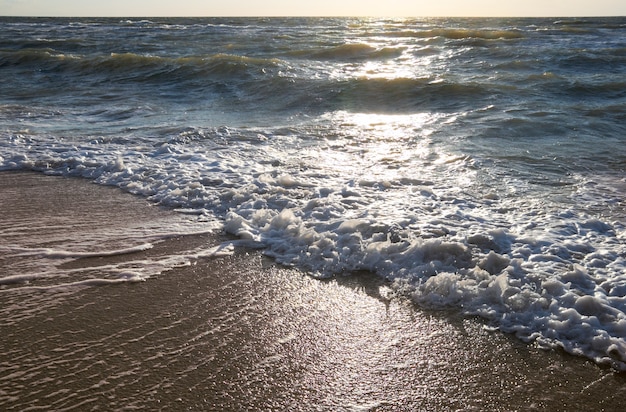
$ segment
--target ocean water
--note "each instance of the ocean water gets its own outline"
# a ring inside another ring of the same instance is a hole
[[[181,218],[153,225],[129,222],[127,232],[114,234],[115,243],[103,243],[87,234],[52,246],[21,237],[19,228],[3,225],[0,251],[15,262],[8,273],[0,273],[0,296],[13,302],[7,316],[21,317],[19,294],[31,289],[53,290],[141,281],[202,257],[228,253],[239,246],[257,248],[280,263],[321,278],[370,271],[387,280],[394,294],[407,296],[423,307],[445,308],[482,317],[492,327],[547,348],[557,348],[626,371],[626,19],[358,19],[354,18],[216,19],[46,19],[0,18],[0,170],[30,170],[56,175],[79,177],[117,187],[180,213]],[[225,231],[235,239],[221,245],[177,252],[166,258],[113,265],[80,276],[66,269],[74,259],[120,255],[151,248],[168,236]]]

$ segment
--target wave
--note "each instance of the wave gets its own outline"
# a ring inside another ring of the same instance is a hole
[[[490,40],[507,40],[520,39],[525,37],[524,33],[520,30],[506,30],[484,29],[449,28],[435,28],[423,30],[412,30],[392,31],[381,34],[386,37],[398,37],[421,38],[434,38],[438,37],[450,40],[477,39]]]
[[[391,47],[377,48],[368,44],[354,43],[312,50],[300,50],[289,52],[289,56],[304,57],[320,60],[340,60],[369,59],[373,60],[382,59],[395,58],[400,56],[406,48],[400,47]]]
[[[155,22],[147,19],[138,20],[134,20],[126,19],[127,20],[122,20],[118,23],[125,25],[151,25],[155,24]]]
[[[239,84],[237,88],[240,93],[236,97],[240,104],[248,104],[251,109],[257,110],[261,109],[276,110],[284,113],[305,111],[311,113],[321,113],[337,111],[372,113],[410,113],[423,110],[438,110],[447,112],[470,107],[476,100],[485,98],[500,89],[499,85],[474,83],[458,83],[451,81],[429,78],[380,78],[358,77],[337,80],[321,79],[296,79],[277,76],[260,80],[254,79]]]
[[[613,99],[622,99],[626,98],[626,81],[600,82],[583,82],[577,81],[565,89],[566,92],[578,97],[584,97],[592,99],[596,99],[600,98],[604,99],[608,98]]]
[[[35,64],[55,63],[66,58],[66,55],[51,48],[32,49],[27,48],[22,50],[12,51],[4,51],[0,52],[0,67],[7,66],[11,66]]]
[[[94,252],[83,252],[60,250],[56,250],[47,248],[41,249],[26,249],[14,255],[17,256],[37,256],[49,258],[71,258],[75,259],[82,258],[93,258],[117,256],[122,255],[135,253],[147,250],[153,248],[153,244],[149,243],[139,245],[117,250],[110,250]]]
[[[30,106],[15,104],[7,104],[9,105],[0,104],[0,120],[22,121],[28,119],[50,119],[62,116],[62,112],[49,107],[35,106]]]
[[[142,93],[156,93],[174,98],[221,99],[247,104],[282,110],[311,110],[318,113],[331,110],[403,112],[426,108],[433,108],[450,111],[488,96],[501,86],[492,83],[460,82],[432,77],[410,77],[386,78],[359,76],[344,78],[317,78],[299,68],[292,68],[288,62],[275,58],[262,58],[223,54],[206,56],[172,57],[149,56],[131,53],[113,54],[105,56],[77,56],[60,54],[51,49],[41,50],[25,50],[9,53],[0,53],[0,67],[20,65],[20,70],[37,70],[50,76],[53,81],[65,82],[69,79],[80,79],[85,87],[100,87],[104,84],[138,84],[151,86],[142,89]],[[383,58],[398,56],[399,49],[378,49],[364,45],[346,45],[315,53],[315,58]]]
[[[65,290],[69,288],[91,286],[102,286],[120,283],[144,281],[151,277],[180,266],[185,266],[195,260],[228,256],[233,254],[235,246],[258,247],[253,241],[225,241],[211,248],[202,247],[179,254],[174,254],[164,257],[144,256],[137,260],[117,262],[97,260],[96,266],[88,265],[76,267],[67,262],[52,269],[45,270],[41,269],[36,273],[27,273],[0,277],[0,292],[12,290],[1,286],[10,286],[24,290]],[[94,258],[105,258],[137,253],[146,251],[153,248],[153,244],[145,244],[123,249],[94,252],[80,252],[42,248],[38,249],[11,249],[11,257],[37,257],[47,259],[76,260]],[[68,274],[70,278],[79,278],[68,283],[64,282]]]
[[[27,49],[9,52],[0,52],[0,67],[19,66],[29,69],[35,69],[42,72],[61,72],[72,74],[96,77],[101,76],[111,77],[122,76],[133,79],[151,79],[165,77],[172,79],[182,79],[186,76],[201,76],[212,75],[223,76],[244,75],[256,71],[255,75],[267,67],[275,67],[282,64],[281,60],[274,58],[261,58],[241,56],[220,53],[207,56],[164,57],[131,53],[115,53],[97,56],[65,54],[49,48],[43,49]]]
[[[458,83],[450,81],[428,78],[401,78],[393,79],[367,78],[363,77],[340,82],[335,87],[337,91],[335,100],[343,110],[358,111],[398,112],[429,108],[446,111],[455,110],[488,95],[493,92],[492,85],[484,85],[477,83]]]
[[[287,62],[276,58],[262,58],[223,54],[216,54],[208,56],[173,57],[150,56],[132,53],[112,54],[105,56],[77,56],[60,54],[52,49],[0,52],[0,67],[17,65],[51,74],[58,74],[82,76],[97,85],[103,81],[150,83],[162,89],[166,85],[176,85],[179,92],[196,93],[212,88],[219,94],[233,96],[243,102],[257,103],[261,101],[281,103],[286,107],[301,107],[318,108],[325,111],[329,109],[398,111],[428,106],[438,106],[452,108],[487,95],[494,86],[470,82],[460,83],[430,78],[381,78],[361,76],[344,79],[314,78],[299,75]],[[331,49],[313,52],[315,58],[377,58],[397,56],[402,51],[398,49],[377,49],[369,45],[358,44],[341,46]]]

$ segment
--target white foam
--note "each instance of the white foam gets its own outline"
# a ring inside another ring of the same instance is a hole
[[[61,250],[57,250],[49,248],[34,248],[36,249],[20,248],[19,252],[14,255],[20,257],[28,256],[39,256],[47,258],[70,258],[74,259],[83,258],[107,257],[134,253],[144,251],[155,247],[150,243],[145,243],[143,244],[126,248],[114,250],[108,250],[88,252]]]
[[[75,287],[102,286],[121,283],[131,283],[142,282],[150,278],[179,267],[189,266],[195,260],[227,256],[233,254],[235,245],[239,241],[229,241],[213,247],[203,247],[163,256],[142,256],[138,259],[124,260],[117,263],[107,263],[103,265],[83,264],[75,269],[63,268],[59,265],[49,266],[43,271],[39,265],[39,271],[35,273],[7,276],[0,278],[0,285],[20,285],[20,290],[65,291]],[[52,259],[62,259],[62,263],[67,263],[75,259],[90,257],[103,257],[118,256],[120,251],[114,251],[91,253],[80,253],[53,251],[44,249],[21,253],[15,256],[37,257]],[[129,248],[121,251],[125,254],[149,250],[152,247],[145,247]],[[82,278],[69,282],[60,282],[59,279],[69,278]],[[8,292],[12,289],[4,289]]]
[[[205,136],[223,136],[224,130],[201,130],[202,140],[128,146],[124,144],[63,142],[48,136],[32,136],[10,139],[1,146],[2,169],[36,169],[47,173],[82,176],[138,194],[150,200],[209,220],[220,219],[225,231],[242,239],[219,250],[195,251],[162,260],[152,274],[206,256],[230,253],[235,245],[262,246],[267,254],[285,265],[296,266],[316,276],[324,277],[360,270],[372,271],[390,280],[398,292],[407,293],[422,305],[456,307],[467,313],[483,316],[495,327],[550,347],[559,346],[626,371],[625,323],[626,319],[626,234],[619,208],[602,209],[601,213],[587,213],[586,206],[592,196],[594,207],[617,196],[612,190],[586,184],[590,176],[570,177],[574,184],[536,193],[512,173],[499,182],[479,173],[481,160],[430,146],[427,137],[410,145],[400,139],[380,144],[375,137],[379,126],[361,126],[363,134],[335,129],[319,131],[323,124],[305,124],[298,129],[303,135],[322,133],[332,137],[323,142],[303,139],[298,133],[273,134],[272,130],[228,129],[229,145],[220,145]],[[78,258],[83,253],[38,250],[45,255]],[[84,257],[125,252],[125,249],[84,253]],[[423,128],[435,127],[427,121],[446,122],[445,117],[424,120]],[[321,119],[331,123],[337,120],[331,116]],[[151,276],[142,272],[136,279]]]

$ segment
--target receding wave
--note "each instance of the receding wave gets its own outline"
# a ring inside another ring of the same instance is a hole
[[[15,256],[40,256],[50,258],[83,258],[106,257],[135,253],[147,250],[152,248],[154,244],[148,243],[147,243],[136,246],[122,249],[90,252],[81,252],[49,249],[45,249],[23,250]]]

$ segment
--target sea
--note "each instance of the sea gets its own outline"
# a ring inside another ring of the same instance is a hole
[[[276,262],[316,279],[374,274],[388,285],[390,296],[410,300],[417,306],[482,319],[486,329],[502,331],[541,348],[556,348],[618,371],[626,371],[626,18],[150,18],[1,18],[0,23],[0,170],[79,178],[119,188],[180,217],[167,223],[131,222],[104,237],[90,232],[52,243],[23,235],[25,228],[3,225],[0,242],[6,270],[0,276],[3,322],[17,322],[34,310],[23,297],[29,291],[64,291],[131,286],[206,257],[255,248]],[[72,260],[123,255],[154,248],[167,237],[224,233],[224,242],[172,251],[169,256],[101,266],[97,271],[71,271]],[[50,223],[71,228],[71,221]],[[10,221],[10,208],[1,212]]]

